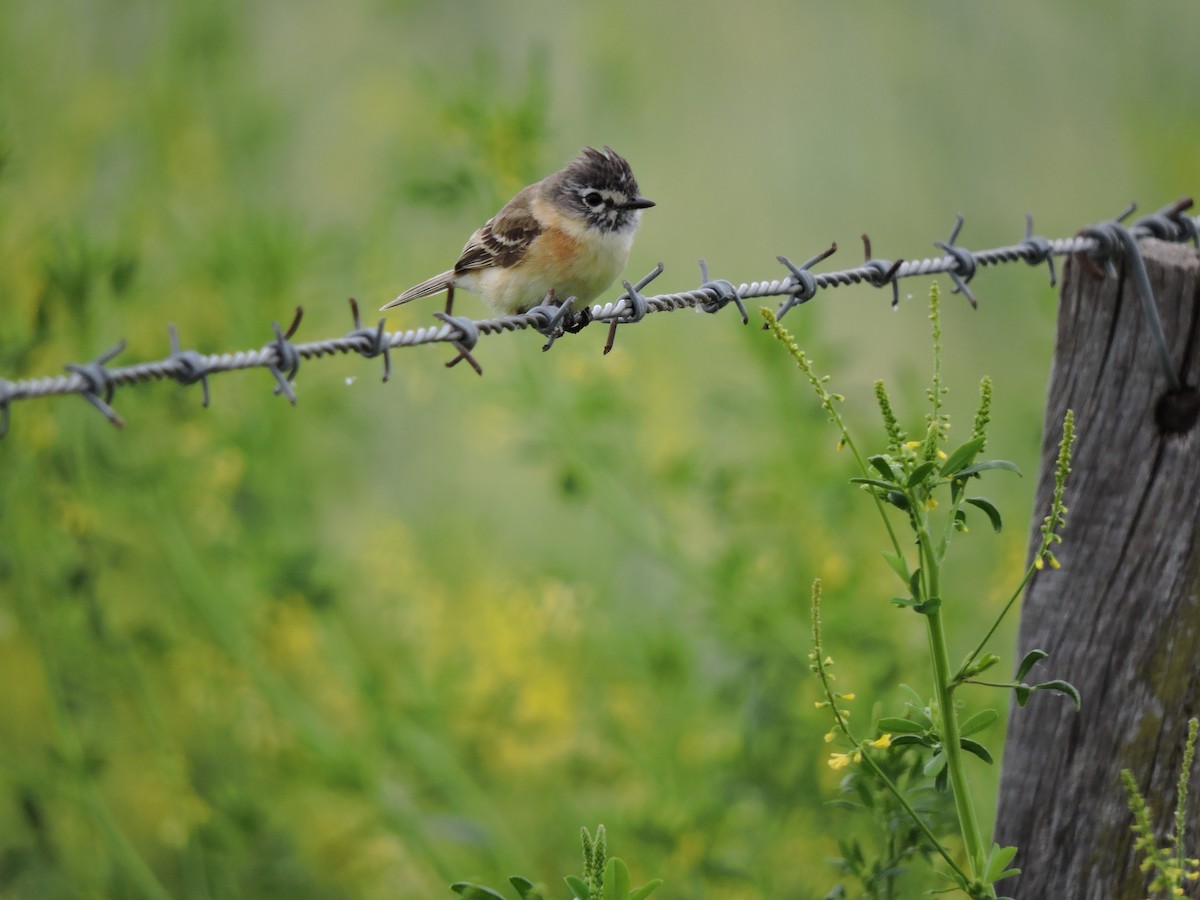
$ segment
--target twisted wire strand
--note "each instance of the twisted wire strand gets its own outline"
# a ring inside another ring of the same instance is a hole
[[[284,363],[280,349],[273,342],[259,349],[211,354],[194,353],[190,362],[175,355],[161,360],[100,368],[110,387],[122,387],[151,381],[174,380],[184,383],[195,380],[196,364],[204,375],[254,368],[277,369]],[[1098,238],[1082,235],[1050,240],[1038,238],[1007,246],[969,252],[977,265],[987,267],[1020,261],[1033,264],[1077,253],[1093,255],[1105,250]],[[956,272],[961,264],[951,254],[900,262],[889,279],[883,279],[877,261],[842,270],[812,274],[820,290],[860,284],[879,286],[901,278]],[[94,396],[95,382],[76,372],[66,374],[28,378],[12,381],[0,378],[0,435],[13,401],[71,394]],[[1184,200],[1173,207],[1135,223],[1129,230],[1136,240],[1152,237],[1180,242],[1195,241],[1200,218],[1181,216]],[[395,332],[382,331],[381,346],[393,349],[436,343],[454,343],[462,339],[461,329],[450,322]],[[340,354],[370,354],[373,341],[364,334],[354,334],[292,345],[301,359],[308,360]],[[706,287],[645,297],[647,314],[699,307],[718,299],[716,290]],[[545,318],[530,312],[473,321],[480,336],[545,327]],[[734,289],[741,300],[789,296],[797,290],[797,280],[791,277],[741,283]],[[635,309],[626,292],[612,301],[589,308],[592,321],[630,321]],[[1165,228],[1163,214],[1170,211],[1169,228]]]

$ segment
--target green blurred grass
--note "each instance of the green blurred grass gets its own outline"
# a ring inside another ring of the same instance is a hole
[[[923,636],[913,618],[893,611],[873,513],[844,482],[850,467],[791,365],[759,330],[678,313],[623,330],[609,358],[590,331],[544,355],[529,334],[484,342],[482,381],[429,348],[400,352],[391,384],[360,359],[304,366],[293,411],[259,371],[214,379],[212,410],[172,384],[118,392],[128,429],[118,433],[76,398],[19,404],[0,450],[0,798],[0,889],[19,897],[442,897],[448,881],[573,871],[576,827],[601,820],[637,878],[664,876],[670,897],[821,897],[834,835],[857,826],[822,809],[834,786],[804,661],[808,584],[825,579],[828,636],[849,687],[898,707],[897,680],[922,685]],[[134,360],[165,353],[167,321],[203,352],[261,346],[298,303],[307,309],[301,338],[348,330],[347,295],[370,307],[448,263],[468,232],[519,186],[555,167],[587,142],[626,153],[657,208],[646,216],[629,274],[666,262],[662,290],[695,285],[699,255],[734,282],[779,276],[776,253],[802,258],[837,240],[847,265],[865,229],[883,257],[926,256],[962,210],[966,247],[1015,241],[1026,209],[1055,237],[1140,199],[1149,207],[1196,188],[1197,123],[1181,85],[1197,83],[1196,5],[968,4],[616,4],[218,3],[0,3],[0,376],[51,374],[126,337]],[[994,455],[1018,460],[1028,477],[989,489],[1010,522],[1005,535],[968,534],[954,585],[961,647],[998,604],[1024,549],[1055,314],[1044,272],[1011,267],[979,276],[980,311],[947,302],[947,372],[955,421],[968,423],[980,374],[996,378]],[[851,419],[872,430],[870,383],[883,376],[914,426],[928,366],[923,283],[896,313],[871,289],[833,291],[787,320],[846,395]],[[391,326],[426,324],[430,309],[405,309]]]

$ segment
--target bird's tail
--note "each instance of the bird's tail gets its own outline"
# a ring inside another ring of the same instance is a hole
[[[430,278],[406,290],[393,300],[383,306],[380,310],[386,310],[393,307],[404,304],[412,300],[438,293],[450,288],[456,282],[456,274],[452,269]]]

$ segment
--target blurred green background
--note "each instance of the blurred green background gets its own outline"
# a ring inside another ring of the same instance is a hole
[[[823,860],[862,823],[823,806],[837,787],[806,663],[809,583],[825,579],[828,639],[845,687],[899,712],[898,681],[925,686],[920,622],[886,605],[893,591],[873,508],[845,483],[851,463],[782,349],[729,311],[714,317],[676,313],[623,329],[608,358],[596,327],[541,354],[537,334],[485,339],[477,351],[486,375],[444,369],[445,347],[397,352],[392,382],[358,357],[302,365],[292,410],[262,370],[214,378],[212,409],[201,410],[199,389],[157,384],[117,392],[120,432],[76,397],[17,404],[0,455],[0,890],[12,897],[440,897],[460,877],[496,884],[515,871],[550,880],[578,868],[577,827],[601,821],[638,880],[661,875],[671,898],[821,897],[836,877]],[[168,321],[204,353],[258,347],[303,304],[302,341],[349,331],[348,296],[370,309],[452,262],[467,235],[520,186],[557,168],[584,144],[609,144],[628,157],[655,208],[645,215],[628,276],[665,261],[660,291],[694,287],[699,256],[732,282],[781,277],[777,253],[801,260],[836,240],[843,249],[825,267],[856,264],[863,230],[884,258],[927,256],[963,211],[965,247],[1014,243],[1030,210],[1040,233],[1062,237],[1139,199],[1147,210],[1199,188],[1200,6],[1190,0],[1156,3],[484,3],[0,0],[0,377],[50,375],[127,337],[126,362],[163,356]],[[997,380],[992,454],[1016,460],[1027,476],[988,485],[1010,525],[998,538],[981,521],[961,543],[949,616],[961,651],[1003,600],[1025,552],[1056,304],[1044,270],[1012,265],[977,277],[978,312],[946,293],[946,368],[955,422],[968,425],[980,375]],[[848,398],[847,415],[877,444],[870,384],[885,377],[911,428],[919,425],[929,360],[924,282],[910,279],[896,313],[884,291],[842,288],[791,314],[787,323]],[[402,308],[388,327],[429,325],[437,300]],[[980,807],[990,820],[995,773],[980,768]],[[479,316],[485,308],[464,294],[457,309]],[[994,648],[1012,661],[1011,628]]]

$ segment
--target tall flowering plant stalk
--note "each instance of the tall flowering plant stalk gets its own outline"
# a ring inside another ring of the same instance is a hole
[[[997,898],[996,883],[1020,872],[1011,866],[1018,849],[987,842],[978,823],[969,782],[968,755],[992,763],[992,753],[974,737],[1000,719],[996,709],[985,709],[962,722],[954,694],[969,684],[1011,689],[1022,707],[1034,691],[1052,691],[1068,696],[1079,706],[1078,691],[1060,679],[1030,684],[1024,678],[1047,654],[1037,649],[1025,654],[1011,681],[989,681],[979,677],[1002,660],[985,648],[1037,569],[1059,566],[1051,550],[1067,520],[1063,499],[1074,436],[1074,414],[1068,410],[1062,429],[1052,505],[1042,527],[1042,539],[1030,563],[991,626],[958,666],[952,664],[943,617],[954,607],[943,594],[942,571],[955,534],[967,531],[969,514],[981,514],[997,533],[1003,527],[1000,511],[992,501],[974,492],[980,478],[991,471],[1017,471],[1007,460],[983,459],[991,418],[992,384],[985,376],[970,438],[948,452],[951,422],[943,407],[947,390],[942,380],[939,296],[936,282],[929,293],[934,367],[923,425],[912,439],[902,427],[882,381],[874,389],[884,426],[885,446],[879,454],[862,454],[838,410],[845,397],[829,390],[829,375],[819,375],[811,360],[769,310],[762,310],[767,325],[801,369],[839,433],[839,447],[849,449],[859,472],[849,480],[869,495],[880,515],[889,542],[883,558],[903,587],[890,603],[920,616],[928,639],[932,690],[927,700],[914,693],[903,716],[879,716],[865,735],[851,729],[847,705],[856,695],[834,689],[833,660],[826,651],[821,630],[821,588],[818,580],[812,591],[813,648],[809,661],[824,694],[818,705],[829,710],[834,725],[825,739],[843,746],[829,757],[829,766],[852,772],[843,786],[859,795],[860,806],[889,817],[889,844],[879,858],[870,862],[859,843],[842,846],[841,868],[858,877],[870,897],[893,898],[906,860],[918,855],[941,860],[943,876],[970,898]],[[926,795],[931,780],[933,791],[948,792],[953,800],[952,828],[932,819],[936,806]],[[911,825],[905,830],[895,828],[895,814]],[[845,896],[840,884],[828,897]],[[954,848],[953,833],[961,840],[961,853]]]

